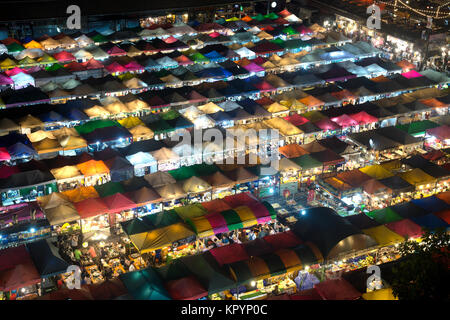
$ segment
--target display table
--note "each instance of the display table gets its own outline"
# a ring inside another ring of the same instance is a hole
[[[253,291],[247,292],[239,295],[239,300],[262,300],[266,298],[267,298],[267,293],[263,292],[259,290],[255,290]]]
[[[89,275],[93,284],[98,283],[104,281],[104,279],[100,271],[99,270],[97,265],[86,266],[85,268]]]

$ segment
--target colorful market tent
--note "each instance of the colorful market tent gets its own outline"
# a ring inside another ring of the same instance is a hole
[[[0,290],[4,292],[15,290],[39,283],[41,280],[39,273],[34,264],[24,244],[20,246],[8,248],[0,251]]]
[[[343,279],[335,279],[331,280],[327,280],[317,284],[314,287],[315,289],[324,300],[355,300],[361,297],[361,293],[356,290],[350,283]]]
[[[169,294],[164,287],[164,285],[161,279],[155,271],[150,268],[127,273],[120,274],[119,278],[125,286],[128,292],[132,295],[134,299],[139,300],[169,300],[171,299]]]
[[[66,272],[69,265],[67,262],[62,259],[58,252],[58,249],[51,243],[49,239],[43,239],[28,244],[26,245],[28,249],[35,266],[42,278],[45,278],[57,275]]]
[[[389,229],[385,226],[381,225],[382,226],[379,226],[367,229],[364,229],[363,232],[371,237],[381,246],[385,246],[397,243],[404,241],[404,238],[393,231]]]
[[[93,217],[104,214],[109,212],[109,209],[105,204],[100,198],[88,198],[90,199],[83,200],[74,204],[77,211],[82,219],[85,219]]]
[[[189,277],[185,277],[175,280],[171,280],[165,283],[165,287],[172,299],[177,300],[197,300],[204,297],[208,295],[208,292],[196,278],[192,276],[187,276]]]

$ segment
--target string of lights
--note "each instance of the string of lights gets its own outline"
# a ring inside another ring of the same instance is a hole
[[[425,17],[430,17],[436,20],[446,19],[446,18],[450,17],[450,12],[444,12],[440,11],[441,8],[446,6],[450,4],[450,1],[440,6],[438,6],[436,10],[430,10],[420,9],[414,8],[400,0],[396,0],[395,3],[383,1],[377,1],[375,2],[379,3],[397,8],[407,9]]]

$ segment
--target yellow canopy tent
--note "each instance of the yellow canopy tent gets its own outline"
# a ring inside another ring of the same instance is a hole
[[[273,113],[277,113],[282,112],[289,111],[289,108],[278,103],[279,102],[275,102],[269,105],[264,107],[267,111]]]
[[[185,221],[189,219],[200,217],[204,216],[208,212],[201,204],[195,203],[197,204],[192,204],[184,206],[174,208],[174,210],[178,215],[181,218]]]
[[[185,180],[182,184],[182,189],[187,193],[198,193],[207,191],[211,189],[212,187],[206,182],[198,177],[194,176],[190,178]]]
[[[48,209],[44,209],[45,216],[51,225],[58,225],[73,221],[80,220],[81,218],[78,213],[73,204],[69,203],[67,204],[62,204],[56,207]]]
[[[209,102],[209,103],[196,107],[201,111],[206,114],[210,114],[215,113],[221,111],[225,111],[213,102]]]
[[[52,132],[48,131],[40,130],[37,131],[29,134],[27,134],[28,139],[33,143],[41,141],[47,138],[50,139],[55,139],[55,137]]]
[[[399,159],[395,160],[384,162],[380,164],[383,168],[389,171],[393,171],[394,170],[399,169],[402,167],[402,163],[401,160],[397,160]]]
[[[38,42],[34,40],[31,41],[23,45],[26,49],[43,49],[43,46]]]
[[[59,144],[58,140],[54,139],[44,138],[44,139],[39,141],[39,142],[32,143],[33,148],[40,154],[53,152],[57,152],[62,150],[62,146]]]
[[[130,235],[130,239],[135,246],[141,254],[144,253],[149,252],[170,246],[174,242],[194,236],[196,234],[183,223],[181,222],[161,228],[146,232],[133,235]]]
[[[406,181],[411,184],[417,186],[428,184],[432,184],[436,183],[437,179],[429,175],[419,168],[415,168],[415,169],[405,172],[399,173],[398,176]]]
[[[119,124],[128,129],[134,127],[138,125],[144,125],[144,123],[137,117],[129,117],[122,119],[118,120]]]
[[[28,115],[24,117],[19,120],[19,125],[23,128],[30,128],[30,129],[38,127],[43,127],[44,125],[44,123],[42,121],[35,117],[29,114]]]
[[[103,107],[97,105],[90,108],[85,109],[83,110],[85,114],[91,118],[99,117],[103,117],[106,118],[110,116],[112,114]]]
[[[80,172],[76,166],[68,166],[70,165],[59,168],[52,169],[50,170],[53,176],[58,180],[62,180],[69,179],[77,177],[83,177],[82,173]]]
[[[137,98],[129,102],[125,103],[126,107],[131,111],[148,110],[150,109],[149,105],[145,102]]]
[[[127,113],[131,112],[130,111],[124,104],[117,99],[116,101],[112,101],[104,106],[105,109],[112,114]]]
[[[240,206],[233,209],[239,216],[243,224],[243,227],[246,228],[254,226],[258,224],[257,220],[253,212],[246,206]]]
[[[303,133],[303,131],[286,120],[282,118],[271,118],[273,119],[265,120],[264,123],[273,129],[277,129],[278,130],[285,136],[290,136],[299,135]]]
[[[395,175],[381,166],[381,165],[376,164],[374,165],[368,166],[358,169],[362,172],[378,180],[394,176]]]
[[[205,217],[202,216],[198,217],[190,218],[187,222],[196,232],[198,238],[202,238],[209,237],[214,235],[214,231],[213,228],[210,223]]]
[[[172,183],[161,187],[157,187],[156,189],[157,193],[161,195],[161,196],[165,201],[170,200],[178,199],[186,196],[187,195],[185,191],[176,183]]]
[[[70,202],[69,198],[65,195],[61,193],[55,192],[51,193],[51,194],[39,197],[37,197],[37,201],[42,209],[48,209],[58,207],[59,205],[66,204],[70,204]]]
[[[83,148],[87,147],[87,143],[86,140],[81,137],[75,136],[65,136],[60,139],[60,143],[64,150],[71,150]]]
[[[384,246],[391,245],[397,243],[403,242],[405,240],[403,237],[396,233],[392,231],[383,225],[382,225],[375,227],[361,230],[363,231],[363,232],[373,238],[380,246]]]
[[[147,127],[143,125],[137,125],[137,126],[130,128],[129,131],[132,134],[134,142],[135,141],[151,139],[154,137],[154,132],[150,129]]]
[[[393,295],[392,288],[384,288],[382,289],[365,293],[362,294],[362,298],[365,300],[398,300],[398,298]]]

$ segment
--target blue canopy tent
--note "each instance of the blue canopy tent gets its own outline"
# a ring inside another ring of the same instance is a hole
[[[443,220],[431,213],[426,215],[418,217],[412,217],[411,220],[420,226],[431,230],[435,230],[439,228],[443,228],[445,229],[449,227],[449,224],[448,224]]]
[[[20,142],[18,142],[6,148],[12,159],[22,158],[26,157],[37,156],[38,154],[35,150],[28,146]]]
[[[428,213],[436,213],[450,208],[450,205],[438,198],[434,196],[424,198],[420,199],[413,199],[412,202],[413,203],[421,208],[425,209]]]
[[[50,111],[50,112],[38,115],[38,117],[41,121],[49,123],[57,122],[62,121],[66,121],[67,119],[60,114],[54,111]]]
[[[51,243],[49,239],[44,239],[37,241],[33,242],[26,245],[29,251],[31,257],[38,271],[41,276],[41,278],[45,278],[57,275],[66,272],[69,264],[61,258],[56,247]]]

